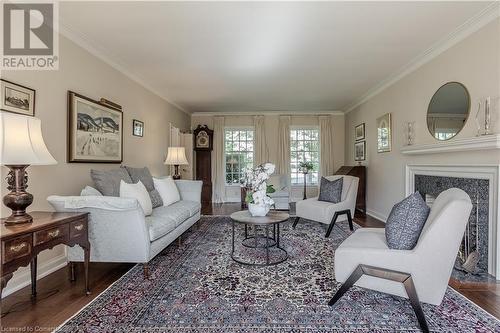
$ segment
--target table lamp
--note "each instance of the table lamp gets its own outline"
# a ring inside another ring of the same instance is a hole
[[[33,194],[26,192],[28,179],[26,168],[30,165],[46,165],[57,164],[57,162],[49,152],[44,142],[42,135],[40,119],[7,112],[0,112],[0,165],[3,165],[10,169],[7,177],[8,189],[11,192],[4,196],[3,203],[12,210],[12,214],[5,220],[5,225],[12,225],[32,222],[32,217],[26,213],[26,209],[33,201]]]
[[[168,150],[167,156],[165,161],[164,164],[169,165],[174,165],[174,170],[175,168],[174,175],[171,177],[174,179],[180,179],[181,177],[178,169],[179,165],[187,165],[188,163],[185,153],[185,148],[183,147],[169,147]]]

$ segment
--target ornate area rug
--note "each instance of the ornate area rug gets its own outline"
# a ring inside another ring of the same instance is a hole
[[[229,217],[203,217],[200,222],[183,236],[184,242],[180,247],[175,242],[151,262],[151,278],[147,280],[143,278],[142,266],[137,265],[80,312],[60,327],[59,332],[292,332],[416,332],[420,331],[413,311],[408,300],[354,287],[333,308],[326,305],[340,285],[334,280],[334,251],[343,240],[351,234],[346,223],[342,222],[337,225],[328,239],[323,238],[327,227],[318,223],[300,221],[296,230],[292,230],[290,221],[282,225],[281,245],[288,250],[289,259],[280,265],[262,268],[241,266],[230,258],[231,244],[231,223]],[[450,288],[440,306],[422,305],[432,332],[500,332],[500,322]],[[240,250],[242,255],[253,255],[250,249]],[[241,225],[237,230],[241,236],[243,230]]]

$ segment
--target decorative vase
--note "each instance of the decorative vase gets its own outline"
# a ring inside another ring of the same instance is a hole
[[[248,209],[251,215],[254,216],[266,216],[270,209],[270,206],[268,205],[259,205],[252,203],[248,203]]]

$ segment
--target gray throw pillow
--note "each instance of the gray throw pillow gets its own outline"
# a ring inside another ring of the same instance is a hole
[[[164,205],[161,197],[158,191],[154,188],[154,184],[152,176],[148,168],[147,167],[141,168],[136,168],[125,166],[125,167],[133,182],[136,183],[140,180],[142,182],[149,194],[152,204],[152,208],[156,208]]]
[[[386,223],[385,232],[388,247],[391,249],[406,250],[412,250],[416,245],[422,230],[429,215],[430,209],[425,202],[419,192],[416,192],[398,203],[393,207]]]
[[[329,180],[322,176],[320,186],[320,191],[318,199],[320,201],[324,201],[334,203],[340,203],[341,199],[343,184],[343,177],[332,181]]]
[[[127,171],[123,168],[118,168],[114,169],[105,171],[91,169],[91,177],[97,189],[102,195],[107,196],[112,196],[119,197],[120,189],[120,181],[122,180],[127,183],[132,183],[132,180],[129,175]]]

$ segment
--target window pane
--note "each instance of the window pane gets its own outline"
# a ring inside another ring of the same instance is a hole
[[[245,171],[249,168],[253,167],[253,151],[254,147],[253,136],[254,138],[253,130],[239,129],[238,130],[226,129],[224,137],[225,139],[225,143],[226,177],[225,177],[227,185],[239,184],[241,179],[244,177]]]
[[[318,184],[319,154],[319,129],[294,129],[290,131],[291,142],[290,140],[291,180],[292,184],[296,184],[302,185],[304,180],[304,176],[300,169],[300,162],[311,162],[313,165],[313,169],[307,174],[306,179],[308,184]]]

